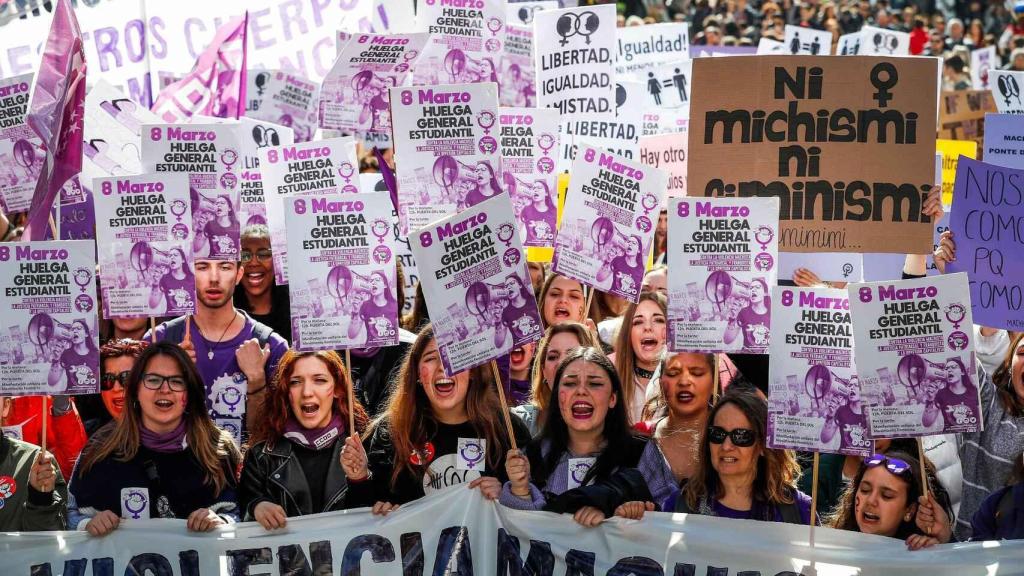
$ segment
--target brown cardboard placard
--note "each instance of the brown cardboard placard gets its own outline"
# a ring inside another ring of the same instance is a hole
[[[964,90],[966,91],[944,92],[940,95],[939,106],[939,117],[938,136],[943,139],[975,141],[978,145],[979,160],[984,146],[984,124],[985,114],[998,112],[991,90]]]

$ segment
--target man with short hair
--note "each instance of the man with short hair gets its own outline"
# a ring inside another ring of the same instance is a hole
[[[0,434],[0,532],[15,532],[64,530],[66,526],[67,489],[65,482],[50,453],[41,451],[39,447]],[[11,405],[10,398],[0,395],[0,424],[9,414]]]

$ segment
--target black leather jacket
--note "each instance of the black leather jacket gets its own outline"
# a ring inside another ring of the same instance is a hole
[[[267,501],[280,505],[289,517],[368,506],[373,505],[372,480],[359,483],[349,484],[341,467],[339,458],[344,442],[336,441],[332,449],[332,462],[339,463],[330,467],[325,483],[325,497],[323,510],[313,510],[312,499],[305,472],[293,452],[292,443],[285,439],[279,439],[272,446],[264,441],[251,447],[246,454],[239,487],[239,502],[245,521],[254,520],[254,509],[259,502]]]

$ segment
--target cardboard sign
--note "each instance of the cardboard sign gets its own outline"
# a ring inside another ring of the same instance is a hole
[[[830,55],[832,51],[832,32],[801,27],[787,24],[784,30],[784,45],[785,53],[791,55]]]
[[[689,59],[689,23],[679,22],[620,28],[616,30],[617,57],[616,64],[616,73],[620,79],[629,79],[635,81],[645,81],[648,71],[666,63]]]
[[[1020,273],[1021,238],[1018,233],[1019,225],[1024,228],[1024,197],[1020,192],[1019,183],[1024,182],[1024,170],[1000,167],[962,157],[957,174],[950,223],[957,249],[957,259],[947,265],[948,271],[965,271],[971,279],[971,301],[975,318],[980,325],[1015,330],[1024,329],[1024,279]]]
[[[970,72],[971,72],[972,85],[975,90],[986,90],[991,88],[990,81],[990,72],[994,69],[999,67],[999,60],[997,55],[995,46],[986,46],[988,47],[973,50],[971,53]]]
[[[772,292],[773,336],[770,347],[772,360],[769,366],[769,402],[768,447],[863,456],[870,456],[874,443],[868,435],[867,417],[869,408],[863,400],[853,361],[853,342],[847,290],[817,288],[775,287]]]
[[[688,141],[685,134],[662,134],[654,136],[647,136],[640,139],[640,159],[641,163],[660,169],[668,171],[669,176],[666,199],[687,196],[687,147]]]
[[[984,138],[983,155],[985,162],[995,165],[1018,169],[1024,169],[1024,116],[1001,114],[986,114],[984,123],[986,127]]]
[[[526,247],[552,247],[557,229],[557,193],[554,151],[558,148],[558,111],[553,109],[515,108],[501,108],[499,117],[502,183],[503,187],[510,195],[519,225],[520,237]]]
[[[552,268],[554,272],[577,280],[585,284],[633,302],[638,301],[645,267],[653,243],[654,225],[667,186],[668,172],[654,168],[584,145],[574,163],[562,221],[556,240]]]
[[[33,74],[29,73],[13,77],[0,79],[0,206],[5,214],[27,211],[31,204],[33,194],[46,153],[41,146],[41,142],[33,130],[26,124]]]
[[[952,199],[953,187],[957,172],[958,159],[963,156],[973,159],[977,158],[978,143],[974,141],[960,141],[937,139],[936,144],[937,153],[941,154],[942,167],[941,172],[942,202],[946,205],[951,205]]]
[[[394,246],[392,242],[391,201],[386,192],[353,194],[331,194],[291,197],[285,199],[291,303],[292,344],[298,351],[382,347],[398,345],[398,310],[401,305],[395,298],[396,272]]]
[[[615,114],[615,78],[614,61],[616,53],[616,9],[612,4],[567,9],[543,11],[536,14],[534,21],[534,39],[539,107],[557,108],[564,119],[611,119]]]
[[[479,203],[501,192],[500,177],[500,152],[497,137],[501,129],[498,123],[497,85],[492,83],[477,84],[441,85],[429,87],[391,88],[391,96],[401,224],[403,232],[422,227],[429,223]]]
[[[929,247],[930,225],[920,211],[931,185],[934,166],[934,135],[936,71],[933,61],[921,59],[841,58],[820,59],[800,56],[695,60],[689,141],[689,192],[696,196],[780,197],[780,250],[795,252],[881,252],[922,253]]]
[[[524,344],[537,341],[544,334],[541,320],[525,263],[525,256],[516,230],[517,225],[509,197],[505,194],[499,194],[457,214],[438,221],[410,235],[411,246],[421,273],[421,281],[445,373],[450,376],[489,362]]]
[[[995,100],[995,104],[999,113],[1004,114],[1024,114],[1024,102],[1021,97],[1021,87],[1024,83],[1024,72],[1005,70],[992,70],[990,86],[991,93]]]
[[[780,262],[778,276],[780,280],[792,281],[798,268],[804,268],[814,273],[821,281],[836,282],[854,282],[861,281],[864,267],[863,255],[858,253],[804,253],[780,252],[779,256]],[[897,255],[902,259],[906,255]]]
[[[770,341],[771,325],[770,287],[776,284],[778,265],[778,200],[772,198],[716,199],[675,198],[669,201],[668,220],[668,263],[669,269],[668,348],[675,351],[766,353]]]
[[[533,49],[534,42],[533,35],[533,27],[510,25],[507,30],[505,49],[501,64],[501,74],[499,78],[499,98],[501,106],[520,107],[535,107],[537,100],[536,76]]]
[[[99,392],[99,355],[94,272],[96,263],[93,241],[24,241],[0,245],[0,309],[4,310],[2,326],[5,334],[0,340],[0,394],[11,396],[67,394],[93,394]]]
[[[484,82],[497,82],[498,66],[506,39],[505,21],[506,15],[506,3],[501,0],[475,0],[471,2],[430,1],[418,5],[416,15],[417,31],[431,33],[431,40],[422,58],[414,68],[414,85],[456,84]]]
[[[938,134],[939,138],[951,140],[970,140],[979,144],[983,144],[985,127],[984,120],[986,113],[996,112],[996,104],[993,98],[992,91],[987,90],[983,91],[971,90],[968,91],[942,92],[939,102],[940,111]]]

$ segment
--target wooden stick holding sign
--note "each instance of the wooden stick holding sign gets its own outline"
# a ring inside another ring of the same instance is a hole
[[[41,425],[41,453],[45,453],[47,449],[47,432],[49,411],[47,407],[48,401],[48,396],[42,394]],[[52,216],[51,218],[51,225],[52,223]]]
[[[150,317],[149,322],[151,338],[151,344],[156,344],[157,341],[155,332],[156,328],[156,317]]]
[[[510,410],[505,397],[503,383],[497,363],[494,359],[489,362],[499,397],[501,406],[501,410],[503,415],[510,441],[511,446],[513,450],[518,450],[518,448],[510,415]]]
[[[922,494],[927,500],[929,497],[929,492],[928,477],[925,462],[925,458],[922,440],[920,436],[916,438],[918,450],[918,456],[920,469]]]
[[[351,353],[349,349],[345,349],[345,366],[347,373],[347,402],[349,426],[349,436],[353,435],[356,431],[355,427],[354,408],[354,383],[352,371],[351,357]]]
[[[813,455],[812,476],[812,488],[810,514],[810,534],[809,541],[811,547],[814,547],[814,531],[817,519],[816,509],[818,497],[818,489],[820,454],[815,451]]]

